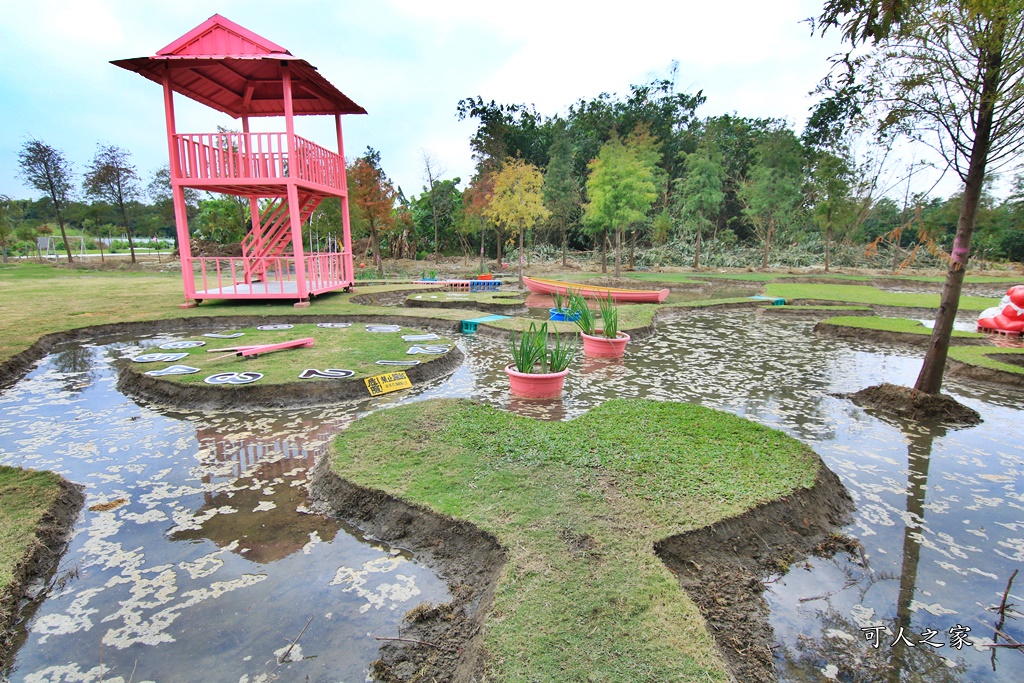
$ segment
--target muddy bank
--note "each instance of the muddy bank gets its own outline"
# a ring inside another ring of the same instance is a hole
[[[202,409],[211,410],[229,410],[259,408],[281,408],[325,405],[339,401],[365,398],[370,395],[362,378],[321,381],[299,381],[283,384],[231,386],[189,385],[147,376],[128,361],[119,361],[117,391],[133,398],[186,410]],[[453,346],[447,353],[414,366],[395,367],[391,369],[404,371],[414,385],[451,374],[461,363],[464,356],[458,348]],[[381,372],[389,372],[388,368],[382,367]]]
[[[822,463],[814,485],[734,518],[656,543],[654,549],[700,608],[722,654],[736,680],[759,682],[775,681],[771,650],[773,638],[768,622],[768,607],[762,596],[763,580],[814,552],[826,552],[837,544],[853,550],[857,542],[837,539],[833,532],[847,522],[854,504],[837,477]],[[329,454],[320,458],[311,478],[310,491],[319,506],[387,542],[411,551],[448,581],[454,598],[449,605],[424,605],[410,611],[400,637],[409,640],[385,642],[372,670],[383,681],[480,681],[486,670],[486,656],[480,635],[506,555],[496,539],[465,522],[445,518],[379,492],[345,482],[330,470]]]
[[[438,515],[378,491],[357,486],[338,477],[330,468],[330,453],[322,454],[310,476],[310,494],[321,510],[335,515],[360,528],[368,535],[412,552],[447,582],[453,599],[445,605],[421,605],[408,612],[399,640],[385,641],[380,648],[380,657],[372,665],[372,671],[381,681],[438,681],[469,682],[482,680],[485,663],[481,627],[487,615],[506,556],[497,539],[469,523]]]
[[[899,343],[924,348],[928,346],[931,334],[930,330],[923,334],[909,333],[846,326],[820,322],[812,330],[822,336],[840,338],[848,338],[879,343]],[[987,346],[991,343],[987,338],[951,337],[951,345],[958,346]]]
[[[948,374],[959,378],[970,379],[1002,384],[1009,384],[1017,386],[1024,386],[1024,375],[1006,370],[991,368],[968,364],[951,358],[947,358],[946,365],[946,370]],[[1006,354],[992,354],[991,358],[1019,366],[1021,356]]]
[[[405,306],[406,299],[417,294],[432,293],[439,293],[444,291],[442,287],[424,285],[418,287],[360,294],[356,294],[350,298],[350,302],[359,305],[401,307]]]
[[[428,308],[457,309],[477,311],[489,314],[507,315],[508,316],[525,315],[528,309],[519,295],[509,295],[510,303],[484,303],[471,300],[446,300],[409,298],[404,301],[405,305],[411,308]]]
[[[9,664],[8,658],[14,653],[26,637],[25,626],[47,594],[50,580],[54,575],[84,501],[83,487],[61,479],[61,492],[42,518],[36,532],[36,541],[31,550],[31,554],[19,562],[12,582],[7,592],[0,594],[0,669],[5,669]]]
[[[776,680],[772,651],[774,636],[768,621],[769,608],[763,597],[764,580],[787,570],[788,566],[812,554],[826,552],[835,542],[834,532],[849,521],[855,504],[836,475],[822,463],[814,485],[716,524],[658,542],[654,550],[677,577],[681,586],[698,605],[722,655],[735,679],[747,683],[768,683]],[[852,548],[855,542],[840,541]]]
[[[822,308],[811,306],[787,306],[764,306],[757,309],[757,314],[776,317],[789,320],[820,320],[824,318],[839,316],[860,316],[864,317],[876,315],[871,309],[846,309]]]
[[[850,400],[855,404],[866,409],[877,411],[884,417],[891,416],[897,418],[917,421],[938,422],[957,425],[972,426],[981,423],[980,413],[959,403],[950,396],[942,394],[928,394],[908,387],[886,383],[882,383],[853,393],[836,395]]]

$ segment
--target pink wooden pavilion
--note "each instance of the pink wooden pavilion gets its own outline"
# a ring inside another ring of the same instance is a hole
[[[115,65],[140,74],[163,86],[172,189],[186,307],[196,306],[205,299],[297,299],[296,307],[308,306],[311,296],[354,286],[341,114],[366,114],[365,110],[339,91],[306,61],[295,57],[284,48],[216,14],[152,56],[113,61]],[[185,187],[249,199],[252,226],[241,243],[241,257],[193,257],[184,196]],[[301,227],[323,199],[340,197],[344,237],[339,251],[304,251]],[[174,92],[241,120],[242,132],[178,133],[175,127]],[[294,117],[300,115],[334,115],[338,151],[332,151],[294,134]],[[284,117],[284,132],[249,132],[250,117]]]

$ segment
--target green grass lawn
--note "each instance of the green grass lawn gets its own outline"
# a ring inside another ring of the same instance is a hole
[[[932,329],[924,325],[921,321],[903,318],[893,318],[873,316],[840,316],[825,319],[822,324],[853,328],[877,330],[926,336],[932,334]],[[985,339],[986,335],[976,332],[953,330],[951,337],[965,339]]]
[[[899,307],[939,308],[940,294],[914,293],[897,293],[881,290],[869,285],[806,284],[775,282],[766,284],[764,292],[767,296],[784,298],[789,302],[796,300],[822,300],[849,303]],[[961,296],[958,309],[968,311],[981,311],[998,303],[998,299],[972,296]]]
[[[292,329],[263,331],[252,328],[224,332],[243,332],[244,336],[234,339],[212,339],[194,335],[188,339],[207,342],[205,346],[191,349],[160,349],[155,346],[146,349],[145,353],[189,353],[187,357],[173,363],[200,368],[197,374],[164,376],[163,380],[189,385],[202,383],[209,374],[223,372],[258,372],[264,374],[261,384],[305,382],[332,382],[329,378],[298,379],[298,373],[308,368],[321,370],[329,368],[353,370],[355,379],[384,373],[389,369],[376,364],[376,360],[418,360],[423,363],[441,356],[425,354],[410,356],[406,352],[414,345],[452,345],[451,339],[417,342],[404,341],[401,335],[422,334],[423,330],[401,328],[399,332],[375,333],[367,331],[365,323],[353,323],[351,327],[336,329],[319,328],[314,324],[295,324]],[[305,338],[314,338],[313,347],[285,349],[251,358],[240,358],[230,351],[216,352],[212,350],[244,345],[275,344]],[[131,363],[130,368],[137,373],[167,367],[167,363]]]
[[[724,681],[728,679],[699,611],[652,549],[656,541],[730,517],[813,483],[821,462],[808,447],[784,434],[729,414],[696,405],[636,400],[611,400],[568,423],[536,421],[465,400],[434,400],[378,412],[356,421],[334,441],[333,470],[343,478],[471,523],[495,535],[509,552],[484,634],[495,681]],[[571,552],[566,539],[591,539],[587,553]]]
[[[51,472],[27,470],[0,465],[0,554],[0,595],[6,596],[16,576],[19,565],[29,557],[38,541],[36,532],[45,514],[62,494],[61,477]]]
[[[992,346],[958,346],[950,348],[948,356],[953,359],[967,364],[1001,371],[1018,375],[1024,375],[1024,365],[1010,363],[1000,360],[994,356],[1006,355],[1018,357],[1024,363],[1024,348],[1007,348]]]

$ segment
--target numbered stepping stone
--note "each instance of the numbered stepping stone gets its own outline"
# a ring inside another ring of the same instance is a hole
[[[206,345],[206,342],[202,341],[176,341],[163,344],[158,347],[161,349],[184,349],[201,347]]]
[[[431,345],[426,346],[413,346],[407,351],[407,355],[424,354],[436,355],[445,353],[449,350],[449,346]]]
[[[428,333],[430,334],[410,335],[403,335],[402,338],[405,341],[411,341],[409,342],[418,341],[425,341],[438,340],[442,338],[434,333]]]
[[[148,376],[159,377],[173,375],[182,375],[198,373],[201,369],[184,365],[172,365],[165,368],[158,370],[147,371],[145,374]]]
[[[207,333],[202,336],[216,339],[231,339],[240,337],[245,335],[241,332],[230,334]]]
[[[223,372],[209,376],[203,380],[205,383],[213,385],[241,385],[251,383],[260,379],[265,375],[257,372]]]
[[[337,322],[325,322],[323,323],[318,323],[317,327],[321,328],[334,329],[338,329],[351,327],[351,323]]]
[[[400,326],[396,325],[366,325],[366,331],[376,333],[384,333],[397,332],[400,330]]]
[[[301,379],[324,378],[337,379],[349,377],[355,374],[354,371],[343,369],[328,369],[323,370],[315,369],[307,369],[301,372],[298,377]]]
[[[291,324],[269,324],[267,325],[258,326],[256,329],[262,331],[267,331],[284,330],[291,329],[295,326]]]
[[[375,363],[379,365],[390,366],[404,366],[417,365],[422,362],[418,360],[379,360]]]
[[[135,362],[145,363],[154,362],[174,362],[182,359],[188,357],[189,353],[151,353],[147,354],[142,354],[131,359]]]

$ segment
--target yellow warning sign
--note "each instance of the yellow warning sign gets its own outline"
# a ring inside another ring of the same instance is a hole
[[[366,386],[371,396],[375,396],[386,393],[412,387],[411,381],[403,370],[395,372],[369,377],[364,380]]]

